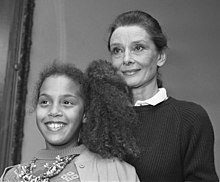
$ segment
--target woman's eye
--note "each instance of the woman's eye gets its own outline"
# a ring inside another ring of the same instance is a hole
[[[114,55],[117,55],[123,52],[123,50],[122,49],[118,47],[115,47],[111,49],[111,53]]]
[[[133,49],[134,51],[139,52],[143,50],[144,48],[144,46],[140,45],[135,45]]]

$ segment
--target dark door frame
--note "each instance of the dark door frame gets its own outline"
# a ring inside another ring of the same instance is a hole
[[[34,4],[34,0],[1,0],[0,4],[6,5],[9,7],[11,7],[4,11],[12,11],[12,18],[9,19],[9,32],[10,30],[9,38],[7,58],[7,64],[5,73],[5,77],[3,95],[1,106],[0,127],[1,125],[0,134],[0,174],[2,174],[4,167],[20,163],[21,159],[22,144],[23,136],[23,131],[25,112],[25,106],[27,91],[27,85],[30,62],[31,37],[32,31],[33,20]]]

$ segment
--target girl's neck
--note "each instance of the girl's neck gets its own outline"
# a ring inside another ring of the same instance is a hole
[[[78,145],[80,146],[70,148],[66,148],[61,150],[56,150],[42,149],[37,152],[35,156],[38,159],[54,159],[59,155],[61,157],[62,157],[74,154],[80,154],[87,148],[83,145]]]
[[[134,103],[138,100],[139,100],[143,101],[148,99],[154,96],[158,91],[158,86],[157,84],[151,85],[153,84],[145,86],[144,87],[132,88],[132,92],[134,101]]]
[[[60,150],[65,150],[66,149],[67,150],[78,146],[78,141],[74,142],[70,144],[62,145],[58,146],[57,144],[57,146],[48,144],[47,142],[46,144],[46,149],[49,150],[57,150],[55,151]]]

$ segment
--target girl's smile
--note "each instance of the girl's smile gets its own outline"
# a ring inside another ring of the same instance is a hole
[[[80,85],[76,82],[73,81],[69,78],[63,75],[54,75],[45,79],[41,87],[38,102],[36,113],[37,119],[37,124],[40,131],[45,139],[47,148],[51,149],[59,147],[60,148],[76,145],[78,141],[78,137],[81,125],[83,121],[84,117],[84,102],[80,95]]]

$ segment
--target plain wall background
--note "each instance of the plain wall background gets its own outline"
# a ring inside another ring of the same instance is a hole
[[[106,44],[107,38],[107,30],[109,25],[118,14],[130,10],[138,9],[143,10],[149,13],[159,21],[164,31],[168,38],[168,58],[166,64],[161,70],[164,85],[168,90],[168,94],[179,99],[190,100],[202,105],[208,112],[214,128],[215,136],[215,161],[218,174],[220,175],[220,101],[219,97],[220,91],[220,53],[220,23],[219,19],[220,15],[220,0],[214,0],[136,0],[79,0],[36,0],[35,10],[34,14],[33,41],[31,53],[31,64],[28,87],[28,93],[26,105],[27,110],[26,114],[24,130],[24,136],[22,152],[22,162],[29,161],[39,148],[45,148],[44,141],[37,129],[35,122],[35,113],[31,112],[32,108],[31,100],[33,93],[35,83],[38,77],[38,73],[47,63],[51,62],[55,59],[65,62],[73,62],[80,68],[84,69],[91,60],[100,58],[109,59],[109,55]]]

